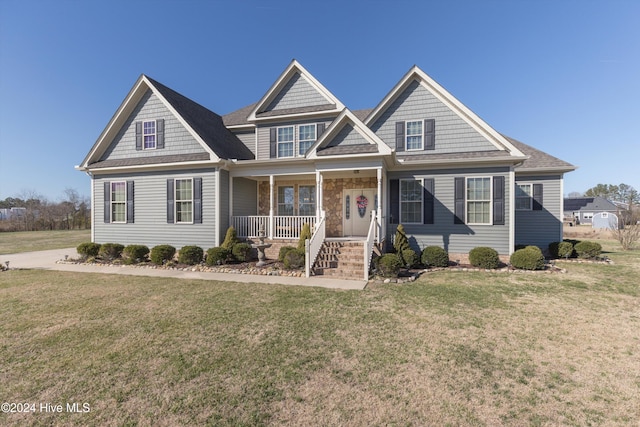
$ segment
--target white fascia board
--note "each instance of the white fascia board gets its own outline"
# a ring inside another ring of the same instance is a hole
[[[249,124],[233,125],[227,126],[225,125],[226,128],[230,130],[237,130],[248,129],[250,130],[255,128],[257,126],[256,125],[252,123],[247,123]]]
[[[480,165],[484,167],[493,165],[498,166],[512,166],[515,161],[522,161],[527,157],[515,159],[513,158],[507,158],[500,160],[493,158],[477,159],[479,158],[467,159],[455,159],[445,160],[441,159],[427,160],[403,161],[396,158],[396,163],[393,167],[392,170],[407,169],[413,169],[417,167],[426,166],[430,168],[435,168],[440,167],[444,168],[461,165],[468,167],[472,167],[475,165]]]
[[[285,120],[290,121],[305,118],[317,117],[320,118],[337,114],[341,113],[341,109],[336,109],[299,113],[287,114],[281,115],[277,115],[265,117],[255,118],[253,121],[257,123],[264,124],[264,122],[271,122],[269,121],[277,122]]]
[[[143,165],[121,166],[116,167],[94,168],[87,167],[81,170],[90,171],[93,175],[110,174],[117,172],[139,172],[159,170],[175,170],[188,168],[205,167],[213,167],[218,166],[221,162],[208,160],[210,161],[196,161],[186,162],[164,163],[148,165]]]
[[[556,167],[534,168],[528,168],[516,167],[514,172],[518,175],[525,174],[529,175],[533,173],[540,174],[547,174],[568,173],[579,168],[575,166],[571,168],[563,167]]]

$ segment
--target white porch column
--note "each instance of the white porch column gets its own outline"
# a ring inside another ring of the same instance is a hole
[[[316,224],[320,221],[321,214],[323,209],[323,177],[320,171],[316,171]]]
[[[378,227],[376,239],[379,243],[382,230],[382,203],[383,199],[382,186],[383,179],[382,168],[379,168],[376,170],[377,174],[377,190],[378,198],[377,196],[378,201],[377,212],[377,221]]]
[[[230,173],[229,175],[229,217],[230,225],[233,225],[233,202],[234,204],[233,197],[233,182],[234,180]]]
[[[270,195],[269,216],[269,239],[273,239],[274,221],[274,176],[270,174],[269,180],[270,178],[269,184],[270,182]]]

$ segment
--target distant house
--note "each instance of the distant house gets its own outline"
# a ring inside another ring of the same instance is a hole
[[[4,208],[0,209],[0,220],[9,220],[13,218],[18,218],[23,217],[26,213],[26,208],[22,207],[14,207],[12,208]]]
[[[564,201],[564,216],[574,218],[577,220],[578,224],[593,224],[593,219],[595,214],[600,213],[616,214],[618,211],[618,207],[610,201],[602,197],[596,196],[598,197],[587,197],[565,198]]]

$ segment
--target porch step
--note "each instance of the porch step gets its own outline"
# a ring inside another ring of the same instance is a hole
[[[364,262],[363,258],[364,252],[364,242],[360,241],[325,241],[321,248],[317,259],[312,270],[314,275],[350,279],[362,279],[364,270]]]

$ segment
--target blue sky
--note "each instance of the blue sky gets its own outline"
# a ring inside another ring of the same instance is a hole
[[[142,72],[222,115],[259,100],[294,57],[350,109],[373,108],[414,63],[497,130],[580,167],[565,176],[565,192],[584,191],[598,183],[626,183],[640,190],[640,141],[635,128],[640,121],[640,2],[636,0],[591,0],[293,1],[136,1],[0,0],[0,199],[32,191],[55,201],[63,196],[65,188],[73,188],[85,195],[90,195],[89,177],[73,169],[80,163]]]

